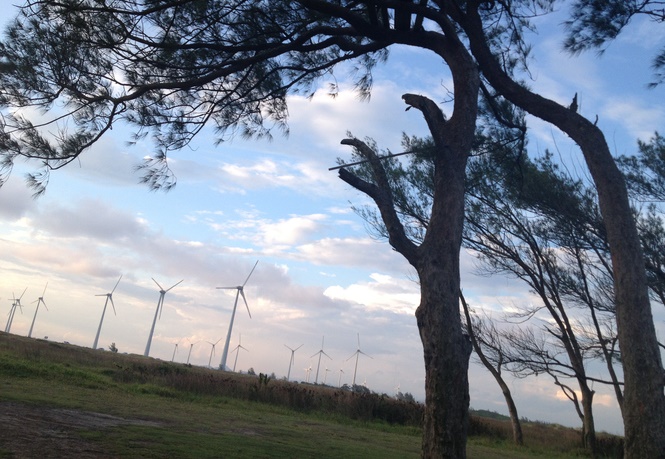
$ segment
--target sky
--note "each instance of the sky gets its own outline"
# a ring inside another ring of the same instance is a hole
[[[347,134],[375,139],[380,147],[400,152],[401,134],[427,135],[426,126],[418,111],[406,111],[400,95],[409,92],[430,96],[449,114],[452,107],[447,96],[452,83],[440,59],[420,50],[395,48],[387,64],[377,69],[371,101],[360,101],[342,77],[340,95],[333,100],[322,90],[311,100],[293,95],[289,100],[289,137],[276,134],[272,141],[231,139],[216,147],[213,133],[204,130],[187,149],[171,154],[170,165],[179,182],[170,193],[148,191],[133,168],[152,150],[150,144],[127,145],[129,130],[116,128],[69,166],[53,173],[45,195],[33,200],[23,175],[32,165],[17,163],[12,176],[0,191],[0,321],[4,326],[14,298],[21,296],[22,310],[15,313],[10,333],[27,336],[40,295],[48,308],[38,311],[32,336],[91,347],[100,322],[106,296],[122,276],[113,296],[117,316],[108,306],[97,346],[107,348],[114,342],[120,352],[143,354],[162,287],[166,289],[183,280],[165,295],[162,313],[155,326],[149,356],[163,360],[218,367],[237,292],[216,288],[241,285],[258,262],[244,289],[252,317],[241,302],[236,312],[227,365],[232,368],[241,342],[236,369],[287,375],[292,348],[297,349],[290,379],[315,382],[320,349],[325,351],[318,368],[318,382],[333,385],[352,383],[356,350],[361,349],[355,382],[380,393],[410,392],[419,400],[424,400],[424,364],[414,313],[420,298],[415,270],[384,241],[373,238],[351,207],[368,204],[368,200],[327,169],[351,157],[350,148],[339,144]],[[572,57],[562,51],[563,36],[559,18],[539,20],[531,67],[531,88],[566,105],[577,91],[582,115],[599,122],[615,155],[635,152],[637,139],[648,140],[665,123],[664,88],[646,89],[651,77],[650,61],[656,48],[665,44],[665,27],[638,19],[600,56],[593,52]],[[462,284],[469,303],[499,318],[503,310],[537,301],[524,286],[511,279],[476,276],[474,254],[462,253]],[[580,423],[571,404],[546,376],[509,380],[520,416],[577,427]],[[579,149],[554,128],[531,118],[530,155],[552,150],[563,163],[585,173]],[[470,372],[471,407],[507,413],[500,389],[485,368],[472,361]],[[622,431],[620,414],[611,391],[596,384],[595,411],[597,429],[617,433]],[[659,337],[664,334],[662,305],[653,305]]]

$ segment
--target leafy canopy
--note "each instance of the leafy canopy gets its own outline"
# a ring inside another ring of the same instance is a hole
[[[10,173],[15,159],[20,156],[38,161],[42,170],[29,178],[37,193],[44,192],[50,170],[65,166],[119,122],[135,126],[133,142],[151,135],[157,151],[143,163],[144,180],[152,189],[169,188],[176,183],[166,164],[167,152],[185,147],[206,124],[216,127],[219,141],[234,135],[249,137],[271,136],[274,131],[287,132],[287,94],[311,94],[325,78],[333,95],[339,90],[333,72],[343,62],[352,72],[356,89],[362,97],[368,97],[372,86],[372,69],[387,58],[390,45],[402,44],[432,51],[445,59],[451,41],[466,40],[456,23],[471,9],[478,10],[487,23],[485,33],[508,70],[525,63],[529,48],[521,38],[531,16],[549,8],[553,0],[515,0],[511,2],[406,1],[297,0],[27,0],[16,19],[9,26],[0,45],[0,107],[4,115],[0,121],[0,183]],[[28,116],[28,107],[38,108],[44,116]]]

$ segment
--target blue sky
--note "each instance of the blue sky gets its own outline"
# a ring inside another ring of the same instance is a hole
[[[448,112],[447,91],[453,85],[439,59],[419,50],[395,49],[387,65],[377,70],[371,102],[360,102],[342,78],[342,93],[333,100],[322,91],[312,101],[299,97],[290,98],[290,137],[277,136],[271,141],[230,140],[215,148],[213,134],[204,131],[188,149],[172,154],[170,163],[179,185],[168,194],[148,192],[133,169],[150,150],[149,143],[128,147],[129,131],[118,127],[68,168],[53,173],[46,195],[34,201],[24,183],[25,164],[18,164],[10,181],[0,190],[0,312],[9,313],[12,297],[25,289],[23,315],[17,312],[10,332],[27,336],[37,300],[48,281],[45,299],[49,311],[40,309],[32,335],[91,347],[101,317],[105,294],[123,276],[114,294],[117,316],[108,309],[98,345],[107,348],[113,341],[121,352],[143,354],[159,294],[152,277],[165,288],[185,279],[166,295],[162,316],[156,325],[150,355],[170,361],[177,343],[176,361],[185,362],[192,342],[190,364],[207,365],[212,343],[226,336],[235,294],[215,287],[242,284],[257,259],[259,263],[245,290],[253,318],[238,307],[230,349],[234,349],[241,333],[244,350],[238,357],[238,367],[286,376],[291,353],[286,347],[304,346],[296,352],[290,379],[306,380],[305,368],[313,367],[309,380],[313,382],[322,336],[326,336],[324,350],[333,360],[322,359],[318,381],[351,383],[359,333],[361,350],[373,358],[360,357],[357,381],[380,393],[411,392],[420,400],[425,396],[422,350],[413,314],[420,299],[413,269],[384,242],[369,237],[364,223],[349,207],[368,202],[329,171],[338,157],[349,159],[350,149],[339,144],[349,130],[357,137],[373,137],[381,147],[400,152],[401,133],[426,135],[426,125],[417,111],[406,112],[400,96],[408,91],[430,96]],[[665,41],[665,29],[647,21],[636,21],[599,59],[594,52],[571,58],[561,50],[562,34],[559,19],[543,19],[532,59],[532,88],[566,105],[578,91],[581,113],[593,120],[596,115],[615,154],[634,152],[638,138],[645,140],[664,126],[663,88],[646,89],[651,79],[650,58]],[[575,426],[580,425],[572,406],[546,377],[510,381],[521,416]],[[463,286],[470,302],[493,313],[533,300],[523,285],[507,280],[473,276],[473,255],[463,253]],[[550,148],[570,167],[585,171],[580,153],[570,141],[548,125],[533,119],[530,146],[534,155]],[[482,366],[471,365],[471,406],[506,412],[499,388]],[[596,386],[596,421],[599,429],[620,433],[622,421],[610,390]],[[663,336],[663,306],[654,304],[659,334]],[[219,364],[223,339],[216,347],[213,365]]]

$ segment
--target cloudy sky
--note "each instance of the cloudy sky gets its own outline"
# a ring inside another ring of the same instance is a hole
[[[237,358],[237,370],[253,369],[282,376],[287,374],[292,349],[299,346],[290,378],[296,380],[315,380],[321,345],[328,356],[321,359],[318,381],[334,385],[352,382],[357,346],[368,356],[360,355],[356,382],[392,395],[398,389],[424,399],[422,350],[413,314],[420,298],[414,270],[384,242],[369,237],[365,223],[349,209],[368,202],[329,171],[338,158],[349,159],[350,149],[339,144],[349,130],[357,137],[373,137],[381,147],[400,152],[400,134],[426,135],[426,125],[417,111],[406,112],[400,97],[405,91],[427,95],[450,111],[447,91],[453,85],[439,59],[419,50],[394,49],[388,64],[378,70],[371,102],[360,102],[347,84],[335,100],[321,92],[312,100],[292,96],[289,102],[290,137],[276,136],[271,142],[232,140],[215,147],[213,135],[203,132],[190,147],[171,156],[170,163],[179,183],[169,194],[148,192],[133,169],[150,150],[150,145],[127,146],[129,132],[117,128],[69,167],[53,173],[46,195],[34,201],[23,180],[30,164],[17,164],[11,179],[0,189],[0,311],[6,321],[13,299],[24,293],[10,332],[27,336],[42,291],[48,310],[40,309],[32,335],[91,347],[103,312],[105,296],[122,276],[114,295],[117,316],[108,307],[99,341],[100,348],[115,343],[120,352],[143,354],[159,297],[157,282],[166,289],[184,280],[166,294],[162,315],[156,324],[150,353],[151,357],[208,366],[214,342],[213,366],[219,365],[236,292],[215,287],[240,285],[259,261],[245,289],[252,317],[239,303],[226,365],[233,367],[240,338],[243,346]],[[592,52],[573,58],[561,51],[562,33],[558,20],[542,21],[532,60],[532,88],[567,105],[577,91],[582,115],[598,121],[616,155],[635,151],[637,138],[647,140],[665,122],[664,88],[649,90],[652,51],[665,43],[664,27],[638,20],[600,58]],[[572,406],[546,377],[511,381],[520,416],[575,426],[580,425]],[[534,301],[523,286],[512,281],[475,276],[473,255],[463,254],[463,286],[470,302],[499,318],[501,310]],[[533,119],[530,146],[534,155],[550,149],[571,168],[585,169],[577,148],[553,128]],[[500,390],[482,366],[471,365],[471,406],[506,413]],[[621,432],[621,418],[610,390],[596,386],[596,420],[599,430]],[[661,337],[663,313],[656,311]]]

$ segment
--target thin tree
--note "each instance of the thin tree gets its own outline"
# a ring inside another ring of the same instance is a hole
[[[492,320],[488,318],[472,318],[471,309],[462,293],[460,299],[466,321],[466,330],[478,359],[492,375],[501,389],[503,395],[506,402],[513,431],[513,441],[518,445],[523,445],[523,433],[516,405],[509,387],[502,373],[503,368],[509,363],[502,337]]]

